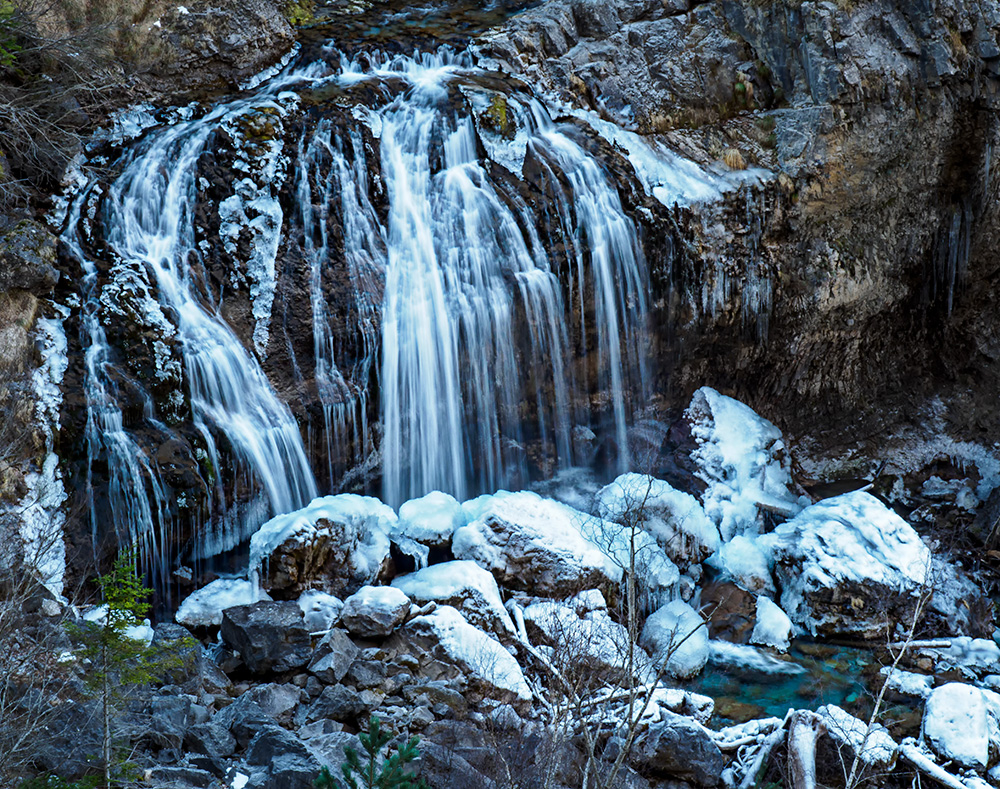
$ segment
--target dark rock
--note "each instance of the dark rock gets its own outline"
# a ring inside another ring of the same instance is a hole
[[[347,682],[360,690],[380,687],[387,676],[387,667],[385,663],[380,661],[370,661],[358,660],[352,664],[345,678]]]
[[[188,727],[193,723],[192,712],[193,703],[190,697],[179,695],[153,696],[149,701],[149,716],[142,739],[156,750],[167,749],[180,750]]]
[[[185,734],[184,745],[185,750],[191,753],[205,756],[212,760],[213,765],[221,766],[225,758],[230,756],[234,753],[236,746],[236,740],[230,732],[217,722],[209,722],[191,726]]]
[[[344,678],[360,651],[344,630],[334,629],[325,635],[314,651],[312,660],[309,664],[309,671],[322,681],[331,684],[340,682]]]
[[[312,653],[311,636],[304,623],[301,610],[295,603],[262,601],[257,603],[229,608],[223,614],[221,632],[224,643],[238,652],[249,670],[254,673],[282,672],[304,667],[308,663]]]
[[[16,289],[24,290],[41,295],[49,292],[55,287],[60,275],[55,266],[57,254],[57,238],[39,223],[29,220],[23,220],[0,238],[0,292]]]
[[[367,711],[367,706],[358,692],[344,685],[326,686],[320,695],[310,706],[307,711],[306,718],[308,722],[316,721],[325,718],[341,721],[351,721]]]
[[[82,776],[92,768],[93,755],[101,750],[101,735],[100,726],[94,723],[100,720],[100,708],[96,701],[78,699],[60,703],[53,707],[36,739],[37,747],[35,763],[41,770],[54,773],[70,779]]]
[[[643,768],[661,775],[675,776],[700,787],[717,787],[720,783],[726,760],[706,729],[689,718],[662,710],[660,721],[651,725],[639,741],[633,753],[633,759]]]
[[[292,733],[277,726],[270,725],[263,728],[254,738],[247,750],[246,759],[247,765],[268,767],[268,782],[264,785],[270,789],[313,789],[313,783],[322,766],[313,751]]]
[[[166,789],[186,789],[190,787],[205,788],[216,786],[215,777],[212,773],[205,770],[187,767],[165,767],[159,766],[152,769],[150,777],[154,785]]]
[[[403,592],[396,588],[387,586],[383,587],[365,586],[346,599],[341,614],[341,621],[351,634],[358,637],[368,639],[388,636],[405,621],[410,609],[410,600]]]
[[[224,728],[233,734],[239,746],[245,748],[261,727],[275,724],[274,720],[267,715],[256,701],[252,700],[248,695],[244,695],[215,715],[213,722]]]
[[[264,713],[280,724],[285,725],[291,722],[292,715],[302,699],[302,690],[293,684],[279,684],[270,683],[254,687],[242,695],[258,705]]]

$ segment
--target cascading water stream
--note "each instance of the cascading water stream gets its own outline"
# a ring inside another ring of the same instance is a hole
[[[211,522],[199,525],[197,556],[216,554],[246,537],[266,515],[293,510],[317,495],[310,461],[325,460],[320,477],[330,492],[343,488],[353,466],[380,467],[382,497],[393,506],[436,489],[459,497],[521,485],[575,463],[574,429],[581,426],[612,435],[619,468],[628,467],[628,421],[648,392],[643,348],[649,286],[637,230],[602,163],[583,146],[584,125],[555,123],[539,100],[475,68],[469,55],[450,52],[391,58],[377,53],[349,59],[330,47],[306,65],[291,66],[252,94],[150,131],[121,156],[113,183],[82,190],[71,206],[64,241],[84,271],[84,329],[90,466],[106,458],[111,515],[135,540],[150,542],[154,565],[167,566],[172,494],[155,462],[130,433],[115,387],[123,375],[103,324],[100,255],[110,252],[118,289],[135,289],[180,349],[190,422],[215,473]],[[252,267],[258,273],[233,284],[258,288],[252,344],[260,357],[280,341],[270,322],[270,305],[282,287],[276,259],[293,248],[303,264],[306,300],[284,305],[307,314],[311,337],[284,335],[290,366],[308,418],[305,444],[288,405],[277,396],[256,358],[225,322],[220,304],[226,283],[213,284],[206,259],[215,250],[231,268]],[[276,133],[268,144],[266,180],[242,178],[218,204],[221,229],[211,238],[197,217],[204,192],[202,169],[219,131],[236,138],[246,117],[264,112],[268,118],[295,118],[295,144]],[[144,423],[169,436],[154,399],[145,393]],[[249,492],[224,479],[228,459],[254,482]],[[99,211],[103,238],[87,223]],[[248,251],[238,244],[242,227],[252,240]],[[488,118],[502,102],[501,127]],[[279,155],[283,145],[293,152],[289,167]]]

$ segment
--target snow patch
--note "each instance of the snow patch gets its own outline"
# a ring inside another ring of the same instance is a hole
[[[673,676],[680,678],[689,678],[699,673],[709,659],[709,644],[708,631],[703,619],[691,606],[677,599],[659,609],[647,619],[639,640],[640,645],[647,649],[658,664],[665,662],[666,671]]]
[[[792,622],[785,612],[769,598],[762,595],[757,598],[755,627],[750,638],[750,643],[772,647],[784,653],[790,646],[792,630]]]
[[[271,599],[265,594],[257,591],[252,583],[245,579],[227,579],[221,578],[211,582],[184,599],[175,615],[175,621],[185,626],[201,628],[221,625],[223,611],[228,608]]]

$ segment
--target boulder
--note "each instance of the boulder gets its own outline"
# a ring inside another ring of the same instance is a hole
[[[709,656],[708,629],[702,617],[688,604],[678,600],[667,604],[646,619],[639,641],[640,645],[649,651],[657,665],[665,661],[667,673],[678,678],[687,678],[697,675],[704,668]]]
[[[620,624],[612,620],[605,607],[589,610],[572,599],[565,602],[537,600],[524,608],[524,618],[529,634],[534,641],[553,648],[556,663],[574,676],[583,673],[609,681],[622,681],[624,677],[629,641],[627,630]]]
[[[268,780],[265,784],[266,789],[314,789],[314,781],[322,766],[315,753],[292,733],[278,726],[272,724],[262,728],[249,744],[245,758],[247,765],[267,768]]]
[[[224,771],[224,760],[235,752],[236,744],[236,739],[229,731],[217,722],[212,721],[190,726],[185,734],[184,749],[190,754],[196,754],[206,758],[201,765],[217,773]]]
[[[883,774],[892,770],[896,762],[898,747],[885,727],[875,723],[869,730],[867,723],[855,717],[836,705],[826,705],[817,710],[817,716],[822,725],[822,734],[817,744],[817,760],[821,763],[841,765],[846,758],[848,765],[857,755],[868,770]],[[838,778],[843,779],[842,773]]]
[[[703,494],[704,511],[719,528],[723,539],[728,541],[738,534],[756,535],[764,529],[764,513],[776,513],[786,518],[798,513],[808,501],[795,493],[790,473],[790,461],[779,429],[748,406],[709,387],[703,387],[696,391],[685,414],[697,446],[691,457],[698,464],[697,476],[708,485]]]
[[[306,722],[311,722],[326,719],[345,722],[354,722],[360,716],[367,712],[368,706],[357,691],[345,685],[332,685],[324,688],[319,697],[311,704],[306,713]]]
[[[194,628],[204,628],[221,625],[223,610],[234,606],[247,605],[262,600],[270,600],[266,593],[257,591],[250,581],[243,579],[225,579],[221,578],[213,581],[185,598],[176,611],[175,620],[182,625]]]
[[[246,693],[215,715],[212,722],[222,727],[232,734],[240,748],[245,748],[263,726],[273,725],[277,722],[266,714],[259,704]]]
[[[237,652],[252,673],[261,674],[272,672],[278,673],[304,667],[312,657],[312,646],[310,633],[304,622],[302,613],[295,602],[259,602],[253,604],[233,607],[226,610],[223,615],[221,630],[222,642]]]
[[[502,602],[496,581],[492,574],[474,562],[465,559],[437,564],[394,579],[391,584],[417,603],[434,602],[451,606],[459,610],[469,623],[481,629],[500,634],[513,632],[514,626]]]
[[[701,505],[694,496],[675,489],[667,482],[645,475],[630,473],[620,476],[597,493],[597,512],[604,520],[628,526],[638,526],[652,536],[673,562],[683,567],[702,562],[719,549],[721,542],[717,526],[707,517]]]
[[[56,267],[58,240],[46,227],[32,220],[24,220],[0,237],[0,293],[12,290],[26,290],[37,295],[49,293],[58,282],[60,274]]]
[[[771,647],[782,652],[787,651],[790,645],[792,632],[792,623],[790,619],[780,607],[767,597],[762,595],[757,598],[756,611],[756,621],[750,639],[750,643]]]
[[[384,647],[387,652],[399,655],[409,655],[418,662],[423,675],[429,679],[465,677],[472,690],[483,697],[519,704],[529,702],[532,696],[522,671],[514,657],[494,638],[468,623],[456,609],[449,606],[440,606],[431,613],[411,619],[388,640]],[[434,672],[436,676],[429,676],[427,672]]]
[[[771,574],[767,556],[755,538],[737,534],[728,542],[721,546],[717,553],[710,560],[710,564],[729,577],[739,586],[749,592],[769,594],[773,595],[777,591]]]
[[[427,546],[448,546],[455,531],[467,523],[467,519],[459,502],[451,495],[438,491],[434,491],[422,497],[405,502],[399,508],[399,518],[393,530],[393,537],[402,537],[410,539]]]
[[[338,683],[344,678],[353,663],[360,653],[359,649],[348,636],[345,631],[338,629],[331,629],[317,646],[308,667],[310,672],[323,682],[330,684]]]
[[[189,767],[175,767],[157,766],[151,770],[149,776],[151,781],[154,785],[163,789],[207,789],[216,785],[216,778],[210,771]]]
[[[410,610],[410,598],[397,588],[389,586],[376,587],[365,586],[345,600],[341,615],[341,621],[352,635],[362,638],[376,638],[388,636],[397,627],[404,622]]]
[[[990,753],[990,724],[989,707],[983,691],[971,685],[953,682],[934,688],[926,698],[922,727],[923,737],[932,750],[942,758],[969,768],[984,769],[988,764]]]
[[[320,632],[332,628],[339,620],[343,607],[343,603],[339,598],[317,590],[308,590],[298,597],[298,604],[303,613],[306,626],[313,632]]]
[[[883,635],[895,623],[909,623],[930,569],[931,553],[910,525],[877,499],[866,492],[856,491],[814,504],[758,541],[770,554],[781,589],[781,607],[793,621],[815,636],[849,635],[873,638]]]
[[[644,769],[657,774],[681,779],[699,787],[715,787],[720,785],[725,759],[710,733],[701,725],[689,718],[663,710],[659,721],[650,724],[645,734],[640,737],[633,753],[633,760]]]
[[[533,492],[524,491],[516,493],[502,493],[478,498],[471,509],[468,502],[463,508],[476,514],[469,524],[457,530],[453,536],[452,549],[455,557],[473,561],[491,572],[500,585],[548,596],[563,597],[586,588],[605,588],[620,581],[623,572],[595,543],[585,537],[582,528],[591,517],[554,500],[544,499]]]
[[[342,598],[377,579],[388,564],[390,544],[389,535],[397,519],[395,512],[377,499],[350,494],[320,497],[302,509],[275,517],[263,525],[251,538],[250,573],[263,573],[262,583],[270,592],[296,596],[313,587]]]

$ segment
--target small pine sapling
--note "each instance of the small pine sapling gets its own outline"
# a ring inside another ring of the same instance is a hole
[[[387,747],[395,735],[389,730],[383,730],[377,716],[371,716],[369,723],[369,730],[358,735],[367,758],[364,763],[356,750],[350,747],[345,749],[346,759],[341,768],[344,780],[348,789],[431,789],[424,780],[406,771],[407,766],[419,757],[418,737],[414,736],[394,750]],[[336,781],[328,768],[324,767],[315,782],[317,789],[341,789],[341,784]],[[385,747],[387,751],[384,759],[378,758]]]

